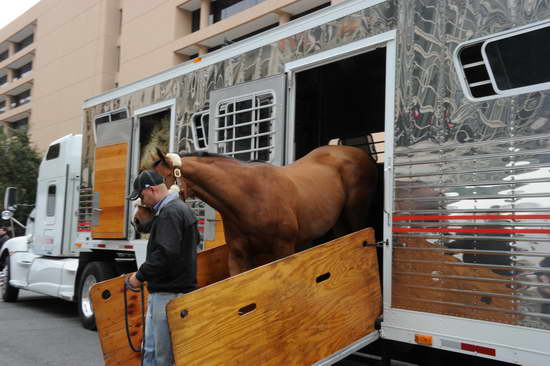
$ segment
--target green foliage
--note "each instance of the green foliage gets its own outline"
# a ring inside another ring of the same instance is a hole
[[[26,130],[11,130],[11,136],[7,136],[2,133],[0,135],[0,193],[2,209],[5,189],[11,186],[17,188],[17,200],[19,205],[15,213],[14,217],[22,223],[25,224],[28,215],[32,209],[35,201],[38,171],[41,158],[36,150],[31,144]],[[0,220],[0,225],[4,226],[8,226],[10,222]],[[17,229],[16,224],[16,234],[22,234],[22,230]]]

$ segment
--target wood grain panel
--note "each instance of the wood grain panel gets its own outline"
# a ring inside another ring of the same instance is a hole
[[[99,193],[99,208],[102,210],[99,215],[99,221],[98,225],[92,228],[92,236],[94,239],[113,238],[125,238],[125,224],[127,164],[128,158],[128,143],[123,143],[99,147],[96,148],[94,191]]]
[[[374,331],[374,323],[381,312],[381,296],[375,248],[364,248],[363,241],[374,241],[373,229],[366,229],[216,283],[180,297],[170,302],[167,307],[175,358],[177,365],[307,365],[324,358]],[[256,307],[253,311],[240,315],[247,306]],[[316,279],[325,274],[327,279],[318,283]],[[186,311],[187,316],[181,317],[182,311]]]
[[[222,245],[211,249],[200,252],[197,256],[197,282],[199,287],[203,287],[229,277],[228,260],[228,252],[227,245]]]
[[[108,366],[116,365],[135,366],[140,365],[141,354],[133,353],[127,340],[124,317],[124,277],[123,276],[99,283],[92,288],[91,293],[96,319],[97,328],[105,363]],[[228,277],[227,257],[228,253],[226,245],[198,253],[197,260],[197,282],[200,287],[208,285]],[[139,294],[128,292],[129,323],[134,346],[140,346],[142,338],[141,325],[141,299]],[[106,289],[110,292],[110,297],[105,299],[101,296]],[[145,305],[148,300],[145,296]]]
[[[491,268],[463,265],[459,259],[446,254],[442,251],[426,251],[401,249],[395,248],[393,256],[392,301],[392,307],[448,315],[512,324],[516,324],[521,317],[513,313],[517,306],[512,297],[514,291],[510,286],[511,276],[495,273]],[[420,238],[401,239],[408,247],[429,248],[441,248]]]
[[[141,353],[137,353],[133,352],[129,345],[126,333],[124,311],[124,275],[110,280],[98,283],[91,288],[91,296],[94,308],[99,339],[105,361],[105,365],[110,366],[119,365],[138,366],[141,361]],[[129,327],[131,336],[134,346],[140,348],[142,338],[141,295],[133,292],[128,292],[128,311]],[[107,299],[103,297],[104,291],[108,291],[110,295]],[[144,312],[146,310],[147,296],[146,292]]]

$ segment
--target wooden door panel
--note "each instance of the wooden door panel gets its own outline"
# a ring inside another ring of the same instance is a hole
[[[92,237],[95,239],[120,239],[126,237],[125,217],[126,205],[126,186],[128,167],[128,142],[98,147],[97,146],[96,153],[94,192],[99,192],[99,218],[98,225],[92,228]]]

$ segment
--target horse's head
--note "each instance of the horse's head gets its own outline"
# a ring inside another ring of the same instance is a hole
[[[141,199],[138,199],[132,202],[134,203],[133,217],[131,222],[135,230],[141,233],[150,233],[153,220],[154,216],[153,211],[148,207],[142,204]]]
[[[166,186],[170,189],[172,186],[176,185],[179,187],[180,197],[184,201],[189,195],[190,191],[185,181],[181,175],[181,170],[180,170],[182,162],[180,156],[174,153],[170,153],[164,154],[158,147],[157,150],[158,160],[156,160],[153,166],[153,170],[164,178]]]

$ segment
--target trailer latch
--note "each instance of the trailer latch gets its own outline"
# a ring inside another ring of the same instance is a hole
[[[363,246],[366,247],[383,247],[389,245],[389,241],[387,239],[385,240],[373,243],[369,243],[366,241],[363,242]]]

